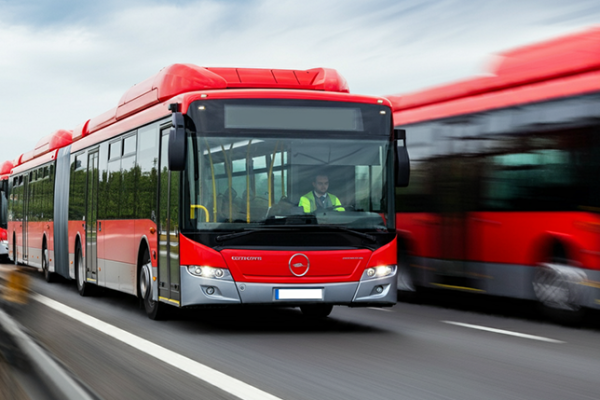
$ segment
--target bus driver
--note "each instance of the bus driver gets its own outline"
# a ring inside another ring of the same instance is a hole
[[[299,206],[303,208],[304,212],[307,213],[318,211],[324,211],[329,208],[332,208],[336,211],[344,211],[344,207],[342,209],[340,200],[334,194],[327,193],[329,184],[328,174],[323,173],[317,173],[312,183],[313,187],[312,191],[302,196],[299,202]]]

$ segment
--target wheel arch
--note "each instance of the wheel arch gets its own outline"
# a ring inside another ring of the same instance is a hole
[[[553,232],[546,232],[534,242],[530,260],[530,265],[538,265],[550,261],[555,258],[563,259],[565,263],[574,266],[581,266],[581,261],[578,256],[580,247],[573,236],[561,233]]]

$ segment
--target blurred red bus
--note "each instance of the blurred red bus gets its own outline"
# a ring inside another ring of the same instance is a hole
[[[222,68],[202,68],[187,64],[174,64],[126,92],[116,108],[90,120],[71,131],[61,130],[39,141],[34,150],[16,159],[9,180],[9,251],[13,260],[41,268],[49,281],[56,274],[76,280],[79,293],[87,296],[97,285],[140,296],[150,318],[160,318],[168,305],[183,307],[211,305],[264,304],[274,306],[300,306],[304,314],[326,317],[334,305],[361,306],[392,306],[396,300],[396,235],[394,213],[394,164],[402,166],[400,175],[408,176],[407,149],[395,145],[402,132],[393,133],[391,105],[387,99],[349,94],[346,82],[335,70],[319,68],[305,71]],[[301,197],[312,190],[313,177],[318,173],[330,177],[330,190],[343,205],[307,213],[298,205]]]
[[[10,171],[12,168],[12,163],[9,161],[5,161],[0,167],[0,261],[8,260],[8,247],[7,224],[7,207],[8,179]]]
[[[463,291],[539,301],[548,309],[575,316],[582,307],[600,308],[600,190],[596,180],[600,174],[600,28],[503,53],[490,74],[406,95],[388,96],[393,103],[395,127],[406,129],[411,166],[411,185],[397,191],[397,225],[399,233],[400,263],[399,288],[411,290],[416,286]]]

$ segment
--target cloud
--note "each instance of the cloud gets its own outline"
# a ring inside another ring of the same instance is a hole
[[[69,129],[115,106],[126,89],[173,63],[190,63],[207,66],[307,69],[321,66],[338,69],[348,80],[352,92],[377,95],[406,92],[479,73],[492,53],[570,32],[591,24],[600,14],[594,2],[586,0],[562,1],[555,0],[526,2],[514,0],[479,2],[465,0],[343,1],[305,0],[301,2],[289,0],[218,1],[214,0],[101,2],[82,2],[74,0],[32,1],[0,0],[0,85],[2,89],[0,113],[0,163],[32,149],[40,138],[58,129]]]

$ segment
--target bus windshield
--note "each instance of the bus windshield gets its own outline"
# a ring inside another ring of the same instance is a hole
[[[388,186],[386,182],[389,140],[363,140],[300,138],[281,135],[276,137],[192,137],[188,146],[188,165],[184,179],[184,229],[195,231],[213,230],[230,231],[279,225],[332,225],[364,231],[388,231],[383,216],[387,213],[386,192]]]

